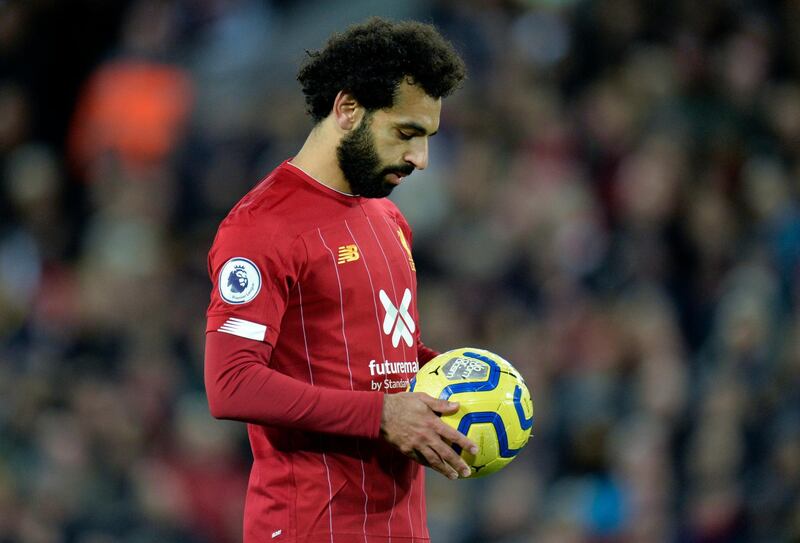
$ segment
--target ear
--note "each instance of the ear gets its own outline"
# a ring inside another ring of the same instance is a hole
[[[332,113],[338,127],[345,131],[349,131],[358,125],[364,113],[364,109],[351,93],[344,91],[340,91],[337,95],[334,101]]]

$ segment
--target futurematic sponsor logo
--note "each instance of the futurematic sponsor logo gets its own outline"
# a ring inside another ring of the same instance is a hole
[[[399,373],[416,373],[419,369],[419,365],[417,361],[407,361],[391,362],[387,360],[382,363],[377,363],[374,359],[369,362],[370,373],[372,376],[379,375],[385,375]]]
[[[391,390],[406,389],[408,385],[409,381],[408,377],[395,374],[415,374],[419,369],[419,363],[416,361],[406,361],[394,362],[386,361],[379,363],[372,359],[369,363],[370,372],[371,376],[387,376],[382,380],[373,380],[371,383],[371,389],[375,391],[382,390]]]

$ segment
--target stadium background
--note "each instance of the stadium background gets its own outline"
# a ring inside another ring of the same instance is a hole
[[[536,411],[533,441],[507,470],[483,481],[453,482],[429,475],[429,517],[434,543],[800,542],[800,237],[800,5],[797,1],[483,0],[394,1],[186,0],[0,0],[0,543],[231,543],[240,540],[241,513],[249,456],[243,425],[212,420],[207,411],[202,383],[204,312],[209,292],[204,259],[218,221],[247,188],[298,147],[309,127],[294,74],[305,49],[317,48],[329,33],[373,14],[435,22],[466,57],[471,77],[461,92],[444,103],[441,134],[431,141],[431,165],[393,195],[414,226],[422,326],[427,344],[442,349],[464,345],[487,347],[512,360],[529,380]]]

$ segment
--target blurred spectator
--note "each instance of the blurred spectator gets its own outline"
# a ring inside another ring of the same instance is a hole
[[[82,94],[78,100],[70,138],[70,159],[78,169],[90,168],[99,160],[109,155],[124,163],[126,168],[141,168],[162,163],[174,152],[183,134],[183,129],[191,108],[192,86],[188,74],[180,67],[168,62],[177,38],[176,4],[155,0],[138,0],[130,9],[123,28],[120,49],[117,58],[104,64],[90,77]]]

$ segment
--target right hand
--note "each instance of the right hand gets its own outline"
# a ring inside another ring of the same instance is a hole
[[[458,403],[437,399],[419,391],[384,395],[383,410],[381,424],[381,434],[385,440],[399,449],[402,453],[424,465],[427,465],[451,479],[458,478],[459,473],[466,478],[471,472],[470,468],[452,447],[457,445],[475,455],[478,450],[477,445],[455,429],[447,425],[439,418],[439,414],[452,414],[458,410]]]

